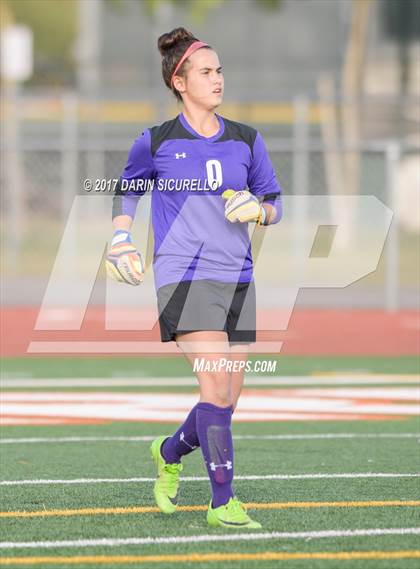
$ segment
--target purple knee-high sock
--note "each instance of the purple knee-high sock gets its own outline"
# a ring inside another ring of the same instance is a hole
[[[183,424],[180,427],[173,435],[164,441],[161,450],[162,455],[166,462],[171,463],[178,463],[181,461],[181,457],[188,454],[200,446],[199,440],[197,435],[196,426],[196,422],[197,404],[190,412]]]
[[[233,446],[231,428],[232,407],[219,407],[209,403],[199,403],[197,406],[197,431],[202,452],[210,479],[212,490],[212,506],[215,508],[227,503],[234,494],[232,487],[233,475]]]

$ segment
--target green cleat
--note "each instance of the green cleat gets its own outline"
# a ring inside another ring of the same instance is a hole
[[[243,504],[235,497],[230,499],[228,503],[217,508],[212,508],[211,502],[210,502],[207,514],[207,521],[210,526],[215,527],[223,527],[231,529],[240,529],[244,528],[255,529],[261,529],[261,524],[253,520],[249,517]]]
[[[161,453],[161,449],[163,442],[169,437],[161,436],[154,440],[150,448],[152,458],[157,468],[157,478],[154,487],[154,494],[157,505],[162,513],[171,514],[175,512],[178,504],[177,499],[179,484],[179,475],[183,468],[182,464],[178,463],[166,463]]]

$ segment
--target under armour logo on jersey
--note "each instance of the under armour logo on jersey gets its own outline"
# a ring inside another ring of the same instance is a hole
[[[181,152],[183,153],[175,153],[175,158],[178,159],[182,158],[186,158],[187,156],[185,152]]]
[[[212,471],[216,471],[217,468],[226,468],[227,470],[231,470],[232,468],[232,463],[231,461],[228,461],[224,464],[216,464],[213,462],[210,463],[210,468]]]
[[[193,450],[197,448],[197,446],[191,445],[185,440],[185,437],[184,432],[181,432],[180,435],[180,441],[181,441],[191,449]]]

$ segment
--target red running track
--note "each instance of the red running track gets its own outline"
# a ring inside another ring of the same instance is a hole
[[[298,309],[293,312],[287,331],[260,331],[257,339],[267,341],[282,341],[283,345],[281,353],[285,355],[347,355],[394,356],[415,355],[419,353],[420,339],[420,317],[418,312],[413,310],[404,310],[392,314],[377,310],[354,310]],[[39,307],[6,307],[1,310],[1,355],[9,357],[26,356],[29,343],[36,341],[155,341],[159,341],[159,332],[156,325],[152,331],[115,331],[105,330],[104,307],[92,306],[88,308],[81,330],[75,331],[55,330],[43,331],[34,330]],[[264,313],[264,318],[274,323],[278,317],[275,312]]]

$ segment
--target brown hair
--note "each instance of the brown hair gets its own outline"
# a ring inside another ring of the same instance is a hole
[[[159,51],[162,56],[162,74],[164,82],[168,88],[172,91],[178,100],[182,100],[180,93],[174,88],[171,82],[172,75],[178,63],[189,46],[193,43],[198,40],[193,34],[182,27],[174,29],[170,32],[160,36],[157,43]],[[184,76],[187,59],[181,66],[176,75]]]

